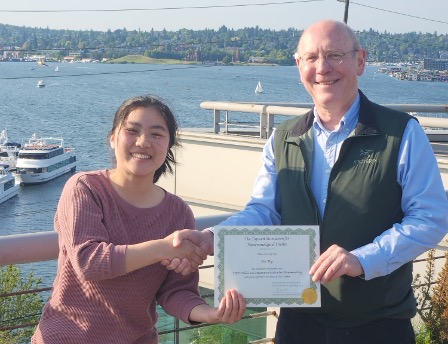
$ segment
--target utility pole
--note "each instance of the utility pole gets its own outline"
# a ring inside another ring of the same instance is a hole
[[[344,20],[344,21],[347,25],[348,19],[348,12],[349,4],[349,0],[337,0],[340,2],[345,2]]]

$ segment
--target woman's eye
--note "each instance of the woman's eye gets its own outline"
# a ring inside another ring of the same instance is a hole
[[[125,128],[125,129],[127,132],[132,134],[137,132],[138,131],[132,128]]]

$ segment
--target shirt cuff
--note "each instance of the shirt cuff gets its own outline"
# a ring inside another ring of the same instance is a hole
[[[364,271],[363,279],[368,280],[388,274],[387,273],[387,262],[383,259],[380,248],[374,243],[371,243],[360,248],[351,251],[352,254],[356,256],[362,267]]]

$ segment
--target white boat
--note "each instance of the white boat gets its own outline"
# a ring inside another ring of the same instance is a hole
[[[9,169],[9,166],[6,164],[0,164],[0,204],[17,195],[19,191],[19,185],[16,181],[16,179]]]
[[[41,66],[47,66],[46,63],[45,58],[40,58],[36,61],[36,65]]]
[[[16,167],[16,172],[19,177],[21,184],[35,184],[47,182],[59,176],[69,172],[74,172],[76,169],[76,157],[74,148],[65,148],[63,138],[38,138],[34,133],[27,143],[23,145],[19,152]]]
[[[9,141],[7,132],[6,128],[0,132],[0,164],[7,164],[11,169],[15,169],[19,150],[20,150],[21,144],[16,142]]]
[[[45,87],[45,84],[43,80],[39,80],[37,83],[36,87],[41,88]]]
[[[57,66],[56,65],[55,72],[59,72],[59,67]]]
[[[263,93],[263,89],[260,81],[259,81],[255,89],[255,93]]]

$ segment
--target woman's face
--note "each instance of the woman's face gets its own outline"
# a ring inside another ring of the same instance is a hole
[[[110,142],[115,151],[115,156],[117,164],[117,172],[127,176],[147,177],[152,181],[156,170],[161,167],[165,160],[169,147],[170,138],[168,127],[164,118],[157,109],[150,107],[138,107],[131,112],[123,123],[118,127],[110,138]]]

